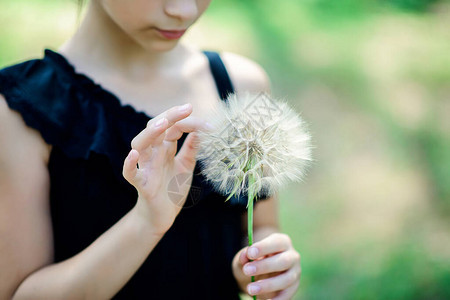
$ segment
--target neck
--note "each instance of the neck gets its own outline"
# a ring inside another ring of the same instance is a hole
[[[114,23],[102,8],[98,5],[96,1],[90,1],[85,17],[79,28],[72,38],[67,41],[58,51],[65,55],[75,65],[83,69],[94,67],[107,71],[112,69],[132,77],[139,77],[143,75],[150,76],[157,73],[165,72],[180,61],[185,50],[185,46],[181,44],[177,44],[174,48],[168,51],[152,51],[145,49],[140,45],[129,37],[125,32]]]

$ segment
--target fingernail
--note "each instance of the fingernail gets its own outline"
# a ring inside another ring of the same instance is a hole
[[[190,106],[189,102],[188,104],[185,104],[180,107],[179,106],[179,111],[182,112],[184,112],[188,110]]]
[[[250,257],[252,258],[256,258],[257,257],[259,252],[257,248],[253,247],[249,248],[248,252]]]
[[[247,275],[251,275],[255,273],[256,271],[256,267],[251,265],[247,265],[245,266],[244,267],[244,273]]]
[[[259,293],[261,289],[262,288],[258,285],[254,284],[248,286],[248,290],[249,294],[253,295]]]
[[[160,127],[164,122],[165,118],[163,118],[159,120],[155,123],[154,127],[155,126],[156,127]]]

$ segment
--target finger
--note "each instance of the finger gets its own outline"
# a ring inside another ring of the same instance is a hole
[[[247,254],[248,247],[245,247],[245,248],[241,250],[241,253],[239,257],[239,262],[241,265],[241,267],[247,263],[249,262],[249,260]]]
[[[260,280],[254,283],[248,284],[247,289],[249,294],[252,295],[264,294],[277,291],[283,290],[294,284],[299,281],[299,276],[300,272],[294,267],[283,273],[277,276],[266,279]]]
[[[130,183],[134,185],[138,170],[137,168],[137,164],[139,157],[139,152],[133,149],[129,152],[129,153],[124,162],[123,168],[123,172],[122,173],[124,178]]]
[[[170,127],[180,120],[184,119],[189,116],[192,112],[192,105],[189,103],[179,106],[175,106],[167,110],[150,121],[152,123],[154,119],[156,122],[161,118],[165,118],[167,119],[169,124],[168,127]]]
[[[140,132],[137,136],[134,137],[131,143],[131,147],[141,153],[141,152],[148,149],[150,145],[155,144],[158,139],[161,135],[165,134],[165,130],[166,130],[168,125],[168,121],[165,117],[155,122],[151,123],[149,122],[146,128]]]
[[[266,238],[260,241],[255,243],[250,247],[248,251],[248,255],[249,259],[257,259],[264,256],[288,250],[292,244],[290,239],[288,235],[280,233],[275,233],[270,235]]]
[[[194,170],[196,162],[196,156],[198,149],[198,138],[197,133],[193,132],[190,132],[184,141],[183,145],[178,153],[175,157],[176,162],[180,163],[187,171],[191,172]]]
[[[178,145],[177,141],[168,141],[164,140],[163,143],[166,150],[166,161],[174,160],[173,159],[178,149]]]
[[[192,113],[192,105],[188,103],[188,104],[173,107],[162,113],[149,121],[146,128],[133,139],[131,147],[139,151],[149,147],[150,145],[154,145],[162,143],[161,135],[166,129],[170,127],[178,121],[182,120],[188,116]],[[154,132],[156,129],[156,133]]]
[[[244,273],[249,276],[260,275],[275,272],[279,272],[284,271],[291,268],[293,265],[298,263],[300,259],[300,255],[295,251],[285,251],[275,255],[245,264],[243,268]]]
[[[191,116],[188,117],[173,124],[167,131],[165,139],[167,141],[177,141],[182,136],[184,132],[191,132],[206,128],[205,122],[198,118]]]
[[[287,300],[292,299],[296,292],[299,286],[299,282],[296,282],[296,283],[285,289],[279,292],[276,297],[275,297],[271,300]]]
[[[177,122],[171,127],[166,131],[166,135],[164,139],[164,143],[166,150],[167,155],[166,158],[167,160],[173,159],[177,151],[177,142],[182,136],[186,132],[192,132],[201,129],[205,128],[205,123],[201,120],[195,117],[189,116],[187,118]]]
[[[151,165],[158,165],[159,161],[164,157],[164,151],[158,149],[163,141],[166,134],[166,130],[157,135],[155,134],[151,139],[150,137],[151,144],[144,148],[140,152],[140,157],[138,163],[140,168],[143,167],[147,167]],[[161,127],[167,127],[168,120],[164,118],[165,119],[161,119]]]

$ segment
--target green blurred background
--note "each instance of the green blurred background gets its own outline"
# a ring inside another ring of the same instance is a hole
[[[314,163],[304,183],[291,185],[281,192],[281,219],[283,230],[289,234],[302,256],[302,280],[296,299],[450,299],[450,1],[414,0],[270,0],[223,1],[215,0],[200,21],[188,33],[185,39],[203,48],[236,52],[257,61],[265,68],[272,80],[273,95],[289,100],[308,122],[314,139]],[[77,29],[77,6],[72,0],[0,0],[0,67],[41,55],[45,47],[56,49]]]

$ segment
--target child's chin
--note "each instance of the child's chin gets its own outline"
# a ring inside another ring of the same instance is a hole
[[[149,42],[142,45],[145,49],[151,52],[164,52],[169,51],[173,49],[178,45],[179,41],[180,40],[173,40],[169,41],[160,41],[154,42],[156,41]]]

